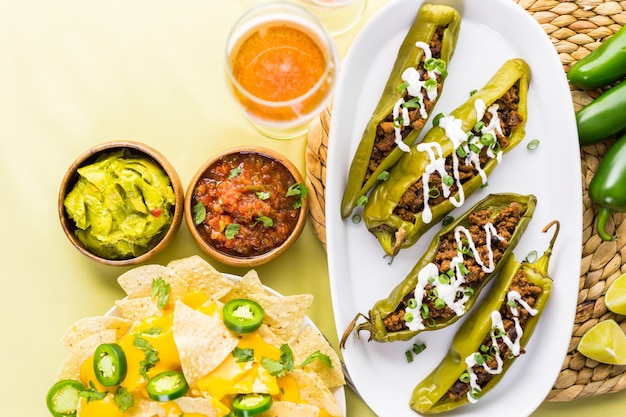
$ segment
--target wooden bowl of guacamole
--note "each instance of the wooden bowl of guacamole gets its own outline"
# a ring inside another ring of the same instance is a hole
[[[63,178],[58,197],[58,211],[62,227],[69,240],[83,254],[94,260],[107,265],[131,265],[143,262],[158,254],[171,242],[178,230],[182,221],[184,192],[178,175],[173,167],[160,152],[142,143],[130,141],[113,141],[100,144],[86,151],[73,162]]]

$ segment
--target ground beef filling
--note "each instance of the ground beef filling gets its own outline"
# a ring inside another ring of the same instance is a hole
[[[508,291],[515,291],[519,293],[524,301],[528,303],[531,308],[534,308],[538,296],[543,292],[542,288],[529,282],[524,270],[520,269],[514,278],[511,286]],[[502,317],[506,332],[512,341],[517,337],[513,315],[510,308],[505,303],[499,311]],[[451,399],[455,401],[460,400],[466,396],[470,389],[470,384],[457,380],[452,387],[448,390],[448,394]],[[477,377],[477,383],[482,388],[495,376],[487,372],[483,366],[474,366],[473,370]],[[528,321],[532,316],[525,308],[518,306],[517,310],[521,328],[524,330]],[[497,346],[501,353],[501,357],[506,361],[511,351],[500,337]],[[485,365],[492,369],[498,368],[495,356],[491,355],[486,357]],[[491,348],[492,342],[490,335],[487,335],[483,341],[483,345]],[[519,353],[525,353],[523,349]]]
[[[501,210],[494,216],[492,210],[483,210],[472,213],[469,217],[469,230],[477,250],[483,263],[487,263],[488,251],[484,225],[491,222],[502,240],[494,237],[491,242],[494,264],[498,264],[509,245],[512,236],[522,216],[522,206],[518,203],[512,203]],[[437,265],[440,274],[445,273],[451,269],[450,261],[459,254],[453,231],[441,237],[437,253],[433,262]],[[403,299],[394,312],[385,317],[383,322],[388,332],[394,332],[408,329],[404,317],[408,301],[415,296],[411,290]],[[427,296],[432,287],[429,283],[424,290],[423,304],[429,308],[429,321],[442,322],[447,321],[456,315],[453,310],[446,306],[442,308],[436,308],[434,299]],[[474,258],[468,255],[464,255],[464,264],[469,272],[465,277],[468,286],[474,289],[478,288],[488,275],[477,262]]]
[[[505,149],[509,144],[508,138],[510,137],[512,130],[523,122],[523,117],[517,112],[519,100],[519,82],[514,85],[499,99],[495,103],[499,105],[498,112],[500,119],[503,134],[496,134],[501,149]],[[405,221],[413,223],[415,219],[415,214],[423,212],[424,204],[423,182],[421,177],[406,190],[393,212]],[[460,183],[463,184],[479,174],[477,170],[467,158],[459,158],[459,175]],[[438,197],[429,198],[429,206],[436,206],[448,198],[443,196],[442,185],[442,177],[436,172],[429,177],[429,187],[439,189]],[[484,147],[480,154],[480,166],[484,167],[490,159],[487,154],[488,148]],[[446,159],[446,171],[452,176],[453,170],[453,158],[451,154]],[[493,116],[487,111],[482,121],[487,126]],[[456,182],[450,188],[452,197],[459,191]],[[473,131],[478,136],[479,132]]]
[[[393,116],[391,112],[385,119],[381,121],[377,127],[375,140],[365,177],[363,183],[365,183],[371,175],[392,150],[398,145],[395,142],[395,133]],[[401,134],[404,139],[412,131],[416,129],[422,129],[426,122],[420,115],[419,109],[409,109],[410,125],[401,127]],[[438,27],[429,44],[433,59],[441,59],[442,40],[445,27]],[[428,115],[436,103],[436,100],[428,100],[424,89],[423,88],[424,100],[424,105]],[[417,69],[420,74],[422,79],[426,80],[430,78],[427,73],[423,68],[425,59],[424,55]],[[438,81],[438,97],[441,92],[442,84],[440,78]],[[404,98],[406,102],[414,97],[407,93]]]

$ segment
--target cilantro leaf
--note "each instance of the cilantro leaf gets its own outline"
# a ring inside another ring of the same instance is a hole
[[[193,220],[195,225],[198,225],[204,222],[206,218],[206,209],[205,205],[201,202],[199,200],[192,208]]]
[[[98,391],[95,386],[93,382],[94,381],[89,381],[89,384],[90,388],[84,390],[79,393],[79,396],[87,399],[87,402],[101,400],[106,397],[107,393],[107,391],[101,392]]]
[[[233,179],[240,175],[241,173],[241,169],[238,167],[234,167],[236,168],[231,169],[228,179]]]
[[[264,227],[272,227],[274,224],[272,219],[266,216],[259,216],[261,217],[257,217],[255,222],[253,223],[253,227],[258,223],[262,223]]]
[[[265,191],[259,191],[261,192],[256,192],[257,197],[261,200],[266,200],[270,198],[271,194],[271,192]]]
[[[293,371],[294,365],[293,352],[288,344],[284,344],[280,346],[280,362],[266,357],[261,358],[261,364],[272,376],[281,377],[285,375],[288,371]]]
[[[231,353],[235,358],[237,363],[238,362],[248,362],[253,360],[254,356],[254,350],[249,348],[243,348],[235,347],[235,348]]]
[[[309,191],[305,185],[300,183],[296,183],[289,187],[286,194],[287,197],[293,196],[297,197],[293,204],[293,208],[302,208],[302,202],[306,197]]]
[[[238,234],[241,227],[239,224],[233,223],[231,223],[226,226],[225,231],[225,235],[226,239],[230,240],[232,239]]]
[[[134,403],[134,399],[131,393],[124,387],[120,386],[116,391],[114,395],[113,399],[116,404],[122,413],[133,407]]]
[[[143,376],[145,380],[149,379],[147,372],[154,367],[159,360],[160,360],[158,352],[152,345],[152,344],[142,337],[143,334],[147,334],[145,331],[140,334],[136,334],[133,341],[133,345],[144,352],[145,358],[140,361],[140,366],[139,373]],[[156,328],[148,330],[151,332]],[[160,329],[158,331],[160,334]]]
[[[320,360],[323,363],[329,368],[333,368],[333,365],[329,356],[323,353],[318,350],[319,351],[316,351],[310,355],[302,362],[301,367],[303,368],[314,361],[316,359]]]
[[[151,298],[157,297],[157,305],[159,309],[164,309],[169,299],[170,292],[171,292],[171,285],[167,283],[160,277],[156,279],[153,279],[152,284]]]

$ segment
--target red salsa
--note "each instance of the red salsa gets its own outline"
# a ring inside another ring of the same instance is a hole
[[[287,240],[297,223],[300,212],[301,200],[304,196],[294,178],[287,168],[274,159],[258,153],[233,153],[225,156],[209,168],[198,181],[194,189],[191,204],[196,227],[201,236],[216,249],[224,253],[241,257],[255,257],[268,252],[278,247]]]

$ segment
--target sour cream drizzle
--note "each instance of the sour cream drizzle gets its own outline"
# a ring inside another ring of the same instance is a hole
[[[486,273],[492,272],[495,268],[491,243],[494,238],[500,240],[504,239],[497,234],[496,230],[492,223],[487,223],[484,227],[486,234],[486,243],[488,254],[488,259],[486,263],[481,260],[469,230],[462,226],[457,226],[454,231],[454,235],[457,246],[457,254],[450,262],[451,270],[440,274],[436,264],[430,263],[424,266],[418,273],[418,281],[414,292],[415,306],[405,308],[405,321],[408,328],[413,331],[426,329],[422,314],[425,289],[429,282],[437,298],[442,300],[458,316],[462,316],[465,312],[465,305],[471,296],[466,291],[465,266],[463,265],[464,256],[460,249],[467,244],[477,262]]]
[[[499,310],[491,312],[492,331],[490,331],[492,346],[498,346],[498,338],[502,338],[502,340],[510,350],[512,355],[515,357],[519,356],[521,349],[520,342],[523,332],[519,319],[518,304],[527,311],[530,315],[535,316],[538,312],[538,310],[531,308],[529,304],[524,301],[519,293],[515,291],[509,291],[506,298],[506,304],[510,309],[512,314],[515,327],[516,335],[514,341],[509,337],[505,330],[504,324]],[[472,403],[477,403],[479,396],[475,394],[482,390],[480,386],[477,382],[477,375],[472,368],[478,364],[477,360],[481,353],[476,351],[475,353],[466,357],[465,361],[469,378],[470,390],[467,394],[467,399]],[[495,369],[489,368],[486,362],[482,362],[483,369],[493,375],[500,374],[502,371],[504,360],[499,349],[494,352],[490,350],[489,354],[494,356],[496,363]]]
[[[444,194],[455,207],[460,207],[464,202],[465,197],[459,174],[459,157],[456,151],[459,147],[463,150],[465,163],[473,165],[481,177],[483,185],[487,183],[487,175],[480,165],[480,152],[486,145],[482,143],[480,139],[482,135],[491,135],[496,139],[496,133],[503,135],[498,112],[499,105],[493,104],[488,109],[482,100],[478,99],[474,103],[474,107],[477,114],[477,120],[482,120],[486,110],[492,115],[489,125],[481,127],[479,135],[473,135],[463,130],[463,121],[452,116],[442,117],[439,122],[439,126],[444,129],[445,135],[453,144],[454,151],[452,155],[453,162],[451,175],[458,188],[457,196],[450,196],[444,189]],[[447,174],[437,170],[442,164],[445,168],[445,157],[441,151],[436,155],[428,149],[432,143],[422,144],[417,145],[417,150],[428,153],[431,162],[427,165],[422,177],[422,181],[424,185],[424,208],[422,214],[422,220],[426,223],[430,223],[432,219],[429,203],[429,184],[430,175],[437,171],[442,177]],[[495,152],[490,146],[487,151],[487,156],[492,159],[496,159],[500,164],[502,156],[502,150]]]
[[[424,89],[429,100],[435,100],[438,95],[438,82],[432,86],[426,86],[426,80],[423,80],[418,70],[414,67],[408,67],[403,72],[401,77],[407,84],[407,91],[409,95],[417,98],[420,105],[418,110],[422,119],[426,119],[428,116],[424,103],[424,95],[421,90]],[[409,152],[410,148],[402,141],[401,128],[410,124],[409,111],[402,105],[406,102],[403,97],[394,104],[393,113],[395,142],[402,151]],[[432,58],[432,53],[428,44],[420,41],[414,45],[424,51],[424,61]],[[441,74],[440,70],[436,68],[427,72],[430,79],[437,80],[437,74]],[[396,123],[400,115],[402,119],[402,123]]]

